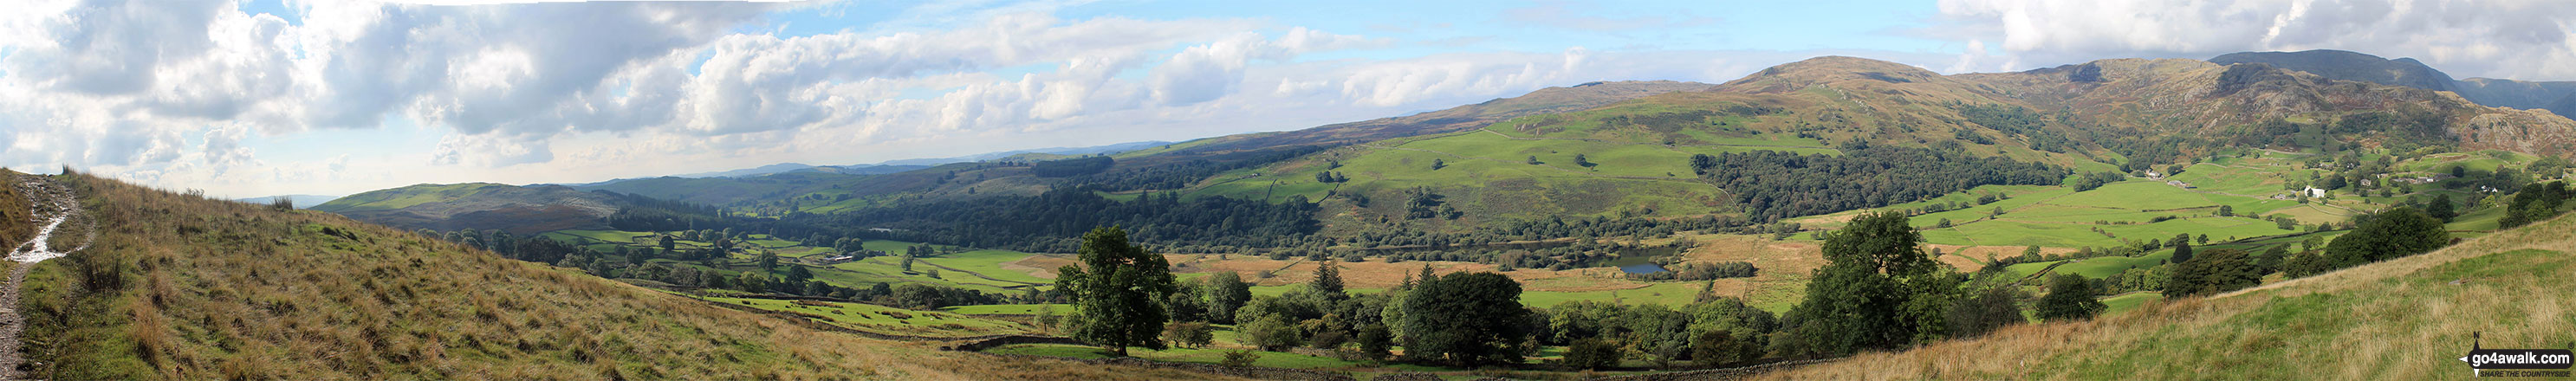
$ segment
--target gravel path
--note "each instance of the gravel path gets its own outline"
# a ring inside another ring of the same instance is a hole
[[[7,259],[13,262],[5,284],[0,284],[0,380],[12,380],[25,379],[21,369],[26,366],[21,355],[22,344],[19,338],[24,322],[17,309],[21,284],[34,264],[44,260],[63,257],[69,253],[86,248],[92,236],[85,236],[79,245],[67,250],[57,250],[51,247],[54,236],[66,222],[75,220],[80,214],[79,205],[69,189],[38,176],[21,176],[11,184],[33,204],[33,222],[43,224],[35,237],[10,249]],[[94,234],[94,230],[83,229],[83,224],[75,223],[73,227]]]

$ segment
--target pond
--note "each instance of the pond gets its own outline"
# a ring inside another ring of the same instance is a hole
[[[1625,265],[1618,267],[1624,272],[1631,274],[1650,274],[1667,272],[1667,269],[1659,265],[1652,263],[1642,263],[1638,264]]]
[[[1652,274],[1670,271],[1656,262],[1658,259],[1674,255],[1674,250],[1666,248],[1662,250],[1643,250],[1633,251],[1610,259],[1604,265],[1620,268],[1623,272],[1631,274]]]

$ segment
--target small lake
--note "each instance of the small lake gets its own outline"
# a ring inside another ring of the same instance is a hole
[[[1667,272],[1669,270],[1657,264],[1649,263],[1643,263],[1639,264],[1635,264],[1619,266],[1622,271],[1631,274],[1650,274]]]

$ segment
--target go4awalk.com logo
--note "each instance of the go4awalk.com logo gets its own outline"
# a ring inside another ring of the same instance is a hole
[[[2468,363],[2476,376],[2485,377],[2569,377],[2571,364],[2576,364],[2576,351],[2565,349],[2485,349],[2478,343],[2477,334],[2473,333],[2472,351],[2458,360]]]

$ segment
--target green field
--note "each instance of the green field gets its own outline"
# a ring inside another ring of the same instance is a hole
[[[2100,299],[2108,307],[2101,315],[2108,316],[2132,310],[2149,301],[2164,299],[2160,292],[2134,292]]]

